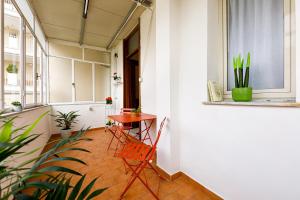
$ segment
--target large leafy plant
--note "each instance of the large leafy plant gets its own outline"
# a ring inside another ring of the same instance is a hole
[[[251,61],[251,57],[249,52],[247,56],[246,68],[245,77],[244,76],[244,60],[241,56],[241,55],[238,56],[233,58],[234,77],[235,79],[235,88],[247,88],[249,85],[250,67]]]
[[[72,111],[68,113],[63,113],[59,111],[57,113],[59,114],[55,115],[52,116],[56,117],[55,121],[57,122],[57,127],[61,128],[63,130],[67,130],[71,129],[72,125],[72,124],[77,123],[77,119],[80,115],[77,114],[77,111]]]
[[[22,148],[36,140],[40,135],[32,133],[36,126],[47,113],[46,113],[41,116],[31,125],[17,128],[14,127],[14,122],[15,118],[8,119],[4,119],[0,129],[0,200],[7,200],[13,198],[17,200],[35,200],[39,199],[54,200],[65,200],[63,199],[76,200],[91,199],[102,193],[106,189],[99,189],[92,191],[92,189],[97,179],[92,180],[85,188],[81,188],[86,177],[73,169],[61,166],[57,164],[49,165],[49,163],[59,163],[67,161],[76,164],[86,165],[86,163],[78,158],[62,156],[65,152],[72,151],[89,152],[88,150],[72,146],[80,141],[88,141],[92,140],[83,136],[85,131],[82,130],[69,138],[62,139],[58,141],[53,141],[53,145],[49,150],[37,157],[25,159],[25,161],[18,164],[14,164],[17,159],[22,157],[23,160],[37,151],[40,148],[38,147],[29,152],[21,152]],[[80,176],[80,179],[73,185],[71,182],[73,176]],[[68,147],[64,146],[68,143]]]

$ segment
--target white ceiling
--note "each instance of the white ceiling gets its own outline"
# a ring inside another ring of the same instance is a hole
[[[83,0],[30,0],[31,3],[39,19],[48,39],[56,39],[74,42],[79,42],[81,29],[81,24],[84,2]],[[89,9],[85,27],[84,39],[83,43],[87,45],[102,47],[107,47],[107,46],[126,16],[129,11],[134,4],[132,0],[90,0]],[[138,8],[128,25],[120,35],[115,44],[126,36],[134,27],[138,22],[139,17],[144,10],[143,7]]]

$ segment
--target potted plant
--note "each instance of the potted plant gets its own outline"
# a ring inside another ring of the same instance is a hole
[[[85,130],[80,131],[69,138],[49,142],[52,144],[41,155],[35,156],[36,151],[40,149],[37,139],[42,135],[34,133],[35,128],[38,124],[48,113],[47,111],[31,124],[21,127],[15,126],[15,119],[18,117],[7,118],[0,115],[0,145],[0,164],[1,168],[0,173],[1,188],[0,193],[0,200],[6,200],[13,199],[18,200],[33,199],[31,200],[46,199],[75,200],[94,199],[103,192],[107,188],[94,189],[97,178],[88,181],[87,176],[76,171],[73,166],[57,166],[57,160],[61,163],[73,162],[76,165],[86,166],[86,162],[74,156],[65,156],[65,154],[75,150],[81,152],[89,153],[88,149],[80,148],[75,148],[71,146],[81,141],[89,142],[93,139],[83,137]],[[36,146],[32,151],[25,151],[19,150],[31,144]],[[82,183],[87,181],[85,187]],[[75,176],[78,177],[74,183]]]
[[[22,105],[19,101],[15,101],[11,103],[12,107],[12,110],[15,112],[21,112],[22,110]]]
[[[135,115],[140,115],[142,113],[142,109],[139,105],[139,107],[135,109],[132,113]]]
[[[116,81],[120,81],[121,79],[120,75],[119,77],[118,74],[115,72],[113,75],[113,79]]]
[[[235,81],[235,88],[232,89],[232,99],[237,102],[248,102],[252,100],[252,89],[253,88],[249,87],[249,81],[250,69],[251,59],[250,54],[249,52],[247,56],[246,71],[244,75],[244,59],[243,59],[240,54],[238,57],[234,57],[233,60],[234,75]]]
[[[17,85],[18,67],[14,64],[9,64],[6,69],[7,73],[7,83],[11,85]]]
[[[67,138],[71,136],[71,129],[73,124],[76,123],[77,123],[77,117],[81,116],[77,114],[77,111],[72,111],[68,113],[63,113],[59,111],[58,110],[58,114],[53,116],[57,118],[55,120],[57,124],[57,127],[59,127],[61,132],[62,138]]]
[[[106,100],[106,104],[112,104],[112,98],[111,97],[107,97]]]

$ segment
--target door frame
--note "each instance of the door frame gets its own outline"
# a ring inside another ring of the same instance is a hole
[[[138,67],[139,69],[139,78],[137,79],[140,79],[141,73],[141,38],[140,23],[140,19],[138,23],[135,27],[134,27],[127,37],[123,40],[123,74],[124,72],[123,77],[124,82],[123,87],[123,107],[127,107],[126,105],[126,101],[128,101],[126,98],[126,94],[127,88],[125,87],[128,87],[126,83],[126,79],[125,77],[129,75],[127,74],[126,73],[126,68],[129,67],[127,60],[129,58],[133,55],[137,53],[138,53],[139,61]],[[139,31],[138,38],[138,43],[139,41],[138,48],[128,55],[128,43],[129,39],[138,31]],[[139,86],[138,91],[139,89],[139,106],[141,106],[141,87],[140,80],[138,80]]]

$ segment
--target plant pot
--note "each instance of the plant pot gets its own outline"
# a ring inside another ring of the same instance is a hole
[[[246,88],[233,88],[232,91],[232,99],[237,102],[247,102],[252,101],[252,88],[248,87]]]
[[[13,112],[21,112],[22,110],[22,106],[16,106],[12,105],[12,108]]]
[[[71,135],[71,129],[66,129],[68,130],[61,130],[61,134],[62,138],[69,138]]]

